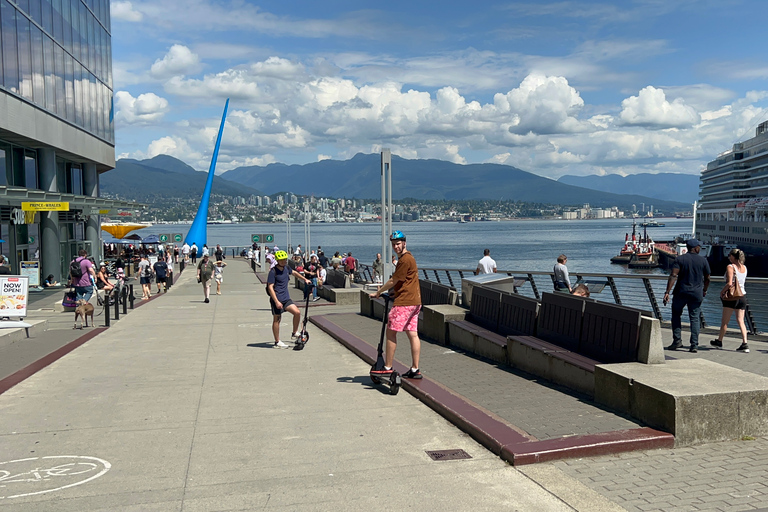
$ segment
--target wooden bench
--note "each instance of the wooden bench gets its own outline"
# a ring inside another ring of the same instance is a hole
[[[422,279],[419,280],[422,304],[423,306],[449,304],[451,305],[455,305],[458,298],[458,294],[455,288],[428,280]]]
[[[638,362],[643,312],[636,309],[555,293],[544,293],[542,299],[535,336],[508,336],[508,352],[510,364],[553,381],[594,396],[594,372],[597,365],[605,363]]]

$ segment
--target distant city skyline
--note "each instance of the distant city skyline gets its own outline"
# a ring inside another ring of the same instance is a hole
[[[707,162],[739,140],[752,137],[757,123],[768,119],[768,61],[761,40],[768,3],[751,0],[648,0],[605,2],[484,2],[469,11],[466,2],[389,2],[377,8],[361,9],[359,2],[290,2],[227,0],[112,1],[112,34],[115,93],[116,149],[117,157],[146,158],[168,153],[201,170],[207,170],[225,98],[232,99],[216,170],[277,162],[302,164],[329,158],[344,160],[359,152],[372,153],[386,147],[404,158],[435,158],[460,163],[499,162],[544,176],[656,172],[698,173]]]

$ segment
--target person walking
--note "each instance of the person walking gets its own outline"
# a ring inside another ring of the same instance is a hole
[[[204,244],[202,251],[202,256],[210,255],[209,249],[207,245],[208,244]]]
[[[349,274],[354,277],[357,271],[358,266],[357,264],[357,260],[353,257],[350,251],[344,261],[345,271]]]
[[[484,251],[484,256],[479,260],[478,265],[474,273],[475,275],[482,274],[488,274],[497,272],[496,262],[490,256],[490,250],[486,248]]]
[[[204,303],[210,303],[209,299],[211,283],[210,282],[213,275],[215,266],[208,255],[204,255],[201,259],[197,267],[197,274],[198,282],[202,283],[204,294]]]
[[[215,260],[218,261],[222,261],[224,258],[224,252],[222,248],[218,243],[215,250]]]
[[[215,279],[217,289],[216,294],[221,296],[221,285],[223,281],[223,268],[228,265],[222,260],[217,260],[214,264],[214,281]]]
[[[415,258],[407,249],[405,235],[399,230],[391,234],[390,239],[393,250],[398,255],[398,263],[392,276],[375,293],[370,294],[370,298],[377,298],[386,291],[392,289],[394,294],[394,301],[389,314],[389,319],[386,331],[386,344],[385,367],[379,371],[371,371],[379,376],[387,376],[393,372],[392,368],[397,341],[397,332],[405,332],[411,346],[412,363],[411,367],[402,377],[421,380],[422,376],[419,368],[420,350],[420,340],[418,334],[418,318],[421,307],[421,298],[417,264]]]
[[[154,263],[153,268],[154,273],[156,277],[157,289],[157,293],[160,294],[163,290],[163,286],[166,293],[167,290],[168,265],[162,254],[158,260]]]
[[[185,263],[188,263],[191,250],[191,247],[185,242],[182,247],[181,250],[183,259]]]
[[[272,329],[274,340],[274,348],[288,348],[288,345],[281,341],[279,332],[281,317],[284,311],[293,315],[293,328],[291,337],[295,338],[299,336],[299,326],[301,315],[299,308],[292,301],[289,294],[289,290],[290,276],[294,273],[288,265],[287,267],[288,257],[287,251],[279,250],[274,253],[276,264],[269,272],[267,280],[267,293],[270,298],[270,303],[273,315]],[[296,275],[305,281],[305,285],[310,285],[312,283],[297,272]]]
[[[309,261],[304,268],[304,277],[310,280],[313,285],[312,290],[313,302],[319,300],[318,291],[317,292],[319,262],[316,255],[312,254]],[[303,294],[306,299],[310,291],[306,286]]]
[[[381,258],[381,254],[377,252],[376,258],[373,262],[372,266],[373,270],[373,275],[374,283],[378,284],[382,284],[383,280],[384,268],[383,261]]]
[[[151,296],[151,288],[152,269],[148,260],[146,254],[142,254],[138,269],[140,278],[140,283],[143,291],[142,300],[148,300]]]
[[[663,300],[664,305],[668,304],[670,292],[674,285],[671,322],[673,333],[673,343],[665,349],[670,350],[676,350],[682,348],[681,327],[682,310],[687,306],[690,323],[690,352],[694,353],[698,352],[698,340],[700,327],[701,305],[706,294],[710,283],[710,267],[707,260],[699,255],[701,249],[700,242],[695,239],[688,239],[686,243],[688,253],[676,257],[671,270]]]
[[[563,291],[567,290],[570,294],[572,291],[568,270],[566,266],[567,258],[563,253],[558,258],[553,270],[555,278],[554,287],[555,291]]]
[[[198,249],[197,244],[193,242],[192,246],[190,248],[190,253],[189,253],[191,261],[192,264],[196,264],[197,260],[198,253]]]
[[[747,268],[744,263],[746,257],[742,250],[735,248],[729,252],[729,261],[724,278],[725,283],[720,295],[723,310],[718,338],[709,343],[717,348],[723,348],[723,339],[729,322],[734,311],[736,312],[736,317],[743,343],[735,350],[745,353],[750,353],[747,341],[747,329],[745,323],[745,315],[747,303],[745,285],[747,274]],[[726,294],[733,285],[741,295],[734,298],[726,297]]]
[[[76,300],[82,300],[89,301],[93,293],[93,284],[96,278],[96,273],[93,265],[88,258],[88,252],[84,249],[80,249],[77,256],[70,264],[70,286],[74,287],[76,295]]]

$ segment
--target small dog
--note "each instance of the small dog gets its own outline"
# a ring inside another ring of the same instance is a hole
[[[78,318],[80,318],[80,329],[83,329],[83,322],[85,323],[85,327],[88,327],[88,318],[90,315],[91,322],[91,326],[93,326],[94,306],[87,301],[82,299],[77,302],[77,307],[75,311],[75,321],[73,329],[77,329]]]

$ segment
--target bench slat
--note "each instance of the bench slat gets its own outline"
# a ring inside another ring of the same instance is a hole
[[[599,303],[587,303],[585,308],[582,331],[580,339],[578,352],[601,362],[606,363],[633,362],[637,361],[637,355],[642,311],[624,307],[615,307],[611,304]]]

